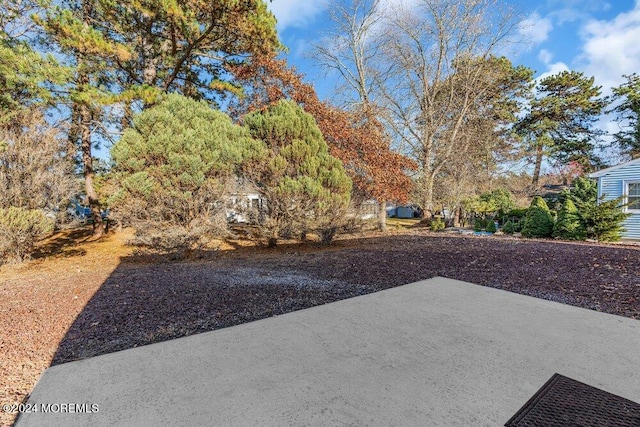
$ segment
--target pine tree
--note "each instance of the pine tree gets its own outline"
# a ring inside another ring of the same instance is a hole
[[[640,157],[640,75],[633,73],[634,74],[622,76],[626,78],[626,82],[612,89],[613,93],[613,100],[618,101],[618,105],[611,111],[617,114],[616,120],[620,125],[621,129],[618,133],[614,134],[615,140],[624,153],[634,158]]]
[[[543,159],[546,155],[563,164],[573,161],[577,162],[587,170],[591,168],[600,161],[594,153],[594,142],[602,132],[592,126],[599,117],[606,104],[601,95],[601,87],[594,84],[594,78],[585,77],[583,73],[572,71],[564,71],[542,79],[536,89],[538,97],[531,102],[531,111],[518,122],[517,130],[523,137],[527,145],[526,149],[532,153],[535,165],[532,184],[537,185]]]
[[[539,196],[535,196],[526,214],[524,227],[521,232],[523,237],[549,237],[552,235],[554,223],[551,213],[545,201]]]
[[[111,88],[114,83],[113,76],[113,64],[130,58],[130,50],[119,41],[108,40],[103,32],[93,25],[98,14],[97,2],[86,0],[65,0],[49,8],[44,16],[36,16],[36,21],[45,32],[44,47],[55,52],[66,61],[73,74],[65,91],[67,98],[60,101],[70,112],[69,141],[77,147],[83,167],[83,175],[85,183],[85,191],[92,216],[94,236],[101,237],[107,228],[102,218],[100,202],[94,184],[95,175],[93,163],[93,149],[100,141],[96,136],[97,123],[102,118],[104,107],[115,101]]]
[[[25,124],[21,115],[28,116],[33,107],[47,105],[55,99],[51,89],[56,85],[64,85],[69,77],[69,70],[59,65],[54,56],[50,54],[42,54],[34,49],[31,40],[37,36],[33,31],[33,23],[29,15],[37,12],[45,3],[31,0],[6,0],[0,3],[0,127],[14,127],[8,131],[16,130]]]
[[[559,198],[562,203],[567,199],[571,200],[580,211],[582,205],[588,204],[589,205],[595,205],[597,201],[597,186],[596,181],[585,177],[578,177],[572,181],[572,188],[567,190],[562,191]]]
[[[244,170],[244,176],[254,183],[266,201],[267,218],[262,225],[270,246],[274,246],[283,233],[315,231],[321,234],[323,240],[327,243],[332,239],[349,202],[352,183],[339,160],[329,154],[328,148],[314,119],[299,106],[291,101],[280,101],[262,112],[254,112],[243,117],[244,124],[253,137],[264,142],[268,148],[265,157],[247,165]]]
[[[223,232],[226,227],[223,206],[223,196],[227,185],[234,176],[240,164],[253,156],[258,156],[265,150],[261,143],[252,139],[247,130],[235,124],[224,113],[211,109],[204,101],[196,101],[173,93],[155,107],[146,110],[134,119],[134,124],[112,148],[111,153],[114,164],[111,180],[114,190],[110,202],[114,217],[125,223],[136,227],[138,240],[141,245],[161,247],[167,250],[191,248],[203,236]]]
[[[95,234],[99,237],[104,231],[100,211],[100,204],[93,184],[94,176],[92,149],[101,140],[95,133],[104,126],[95,126],[105,118],[105,106],[119,103],[124,114],[120,122],[123,128],[128,127],[136,103],[148,107],[159,101],[163,93],[177,92],[196,99],[207,99],[214,103],[220,92],[239,91],[237,86],[225,80],[224,63],[241,61],[255,53],[269,52],[280,48],[275,29],[275,20],[263,0],[199,2],[186,2],[146,0],[116,2],[112,0],[62,0],[49,9],[45,15],[37,20],[45,31],[47,48],[60,53],[74,69],[73,83],[69,87],[67,104],[71,112],[69,138],[78,146],[84,168],[85,190],[91,208]]]
[[[596,203],[583,205],[581,213],[582,220],[585,226],[587,238],[591,238],[600,241],[619,241],[624,230],[622,225],[624,221],[630,214],[623,212],[622,207],[623,197],[610,200],[605,200],[604,195]]]
[[[264,0],[168,1],[147,0],[133,1],[94,0],[97,15],[93,21],[109,41],[124,43],[131,54],[127,60],[116,62],[115,67],[119,84],[131,100],[141,100],[146,106],[153,105],[157,93],[177,92],[195,99],[204,99],[215,105],[220,101],[220,94],[241,93],[241,88],[223,68],[230,63],[241,64],[258,55],[277,52],[283,48],[279,41],[275,26],[277,21]]]
[[[584,240],[585,236],[585,232],[578,209],[571,199],[566,199],[563,204],[558,214],[558,217],[553,230],[553,236],[563,239],[570,240]]]
[[[511,235],[515,233],[515,227],[513,223],[511,221],[507,221],[503,226],[502,228],[504,233],[508,235]]]

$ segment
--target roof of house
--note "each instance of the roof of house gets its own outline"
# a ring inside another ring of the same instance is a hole
[[[640,158],[638,158],[624,163],[594,172],[589,174],[589,177],[594,178],[602,177],[602,176],[606,175],[611,172],[625,167],[637,164],[640,164]]]

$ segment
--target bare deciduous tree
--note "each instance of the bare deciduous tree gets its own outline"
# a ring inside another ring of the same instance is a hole
[[[505,59],[496,56],[518,22],[514,14],[501,0],[417,0],[411,1],[351,0],[346,7],[341,3],[334,5],[332,16],[334,24],[333,32],[316,49],[316,57],[328,71],[338,73],[344,84],[338,90],[343,102],[363,109],[384,122],[397,148],[418,162],[419,168],[414,195],[428,217],[434,208],[434,184],[448,166],[463,157],[486,164],[490,157],[485,154],[496,146],[494,138],[504,138],[505,123],[514,121],[515,98],[528,88],[532,72],[520,67],[514,67]],[[478,163],[471,168],[478,170]]]
[[[337,90],[342,101],[350,110],[359,112],[365,123],[370,123],[370,128],[383,129],[377,125],[383,112],[378,98],[382,92],[381,88],[391,71],[391,64],[386,64],[380,61],[383,56],[383,51],[388,42],[387,36],[388,32],[380,0],[352,0],[349,5],[335,4],[330,15],[334,25],[334,31],[324,39],[322,43],[315,46],[315,58],[327,72],[338,72],[343,83]],[[389,192],[379,191],[369,195],[378,198],[379,205],[378,227],[383,231],[386,227],[386,200],[392,196]],[[375,136],[379,144],[389,147],[391,138],[384,132],[376,132]],[[404,172],[388,170],[389,174],[400,174]]]
[[[79,183],[73,175],[73,162],[70,153],[74,148],[67,145],[67,140],[60,137],[60,132],[48,125],[38,110],[31,110],[14,116],[11,123],[0,126],[0,264],[6,261],[20,261],[29,258],[35,244],[39,239],[53,231],[56,217],[60,219],[70,198],[77,189]]]
[[[385,60],[393,65],[393,75],[381,87],[391,119],[389,123],[405,149],[420,165],[420,202],[426,215],[430,216],[433,206],[434,183],[439,172],[453,159],[461,155],[465,145],[475,142],[465,134],[465,128],[476,118],[482,119],[485,113],[479,104],[496,89],[495,82],[485,77],[495,69],[490,58],[508,38],[517,23],[513,14],[500,0],[421,0],[408,6],[401,2],[395,5],[387,20],[389,36],[385,49]]]
[[[39,111],[25,112],[17,124],[16,120],[9,126],[0,126],[0,208],[19,207],[32,210],[63,211],[74,192],[78,190],[79,182],[73,173],[72,155],[74,148],[69,146],[67,140],[62,138],[60,132],[47,124]]]

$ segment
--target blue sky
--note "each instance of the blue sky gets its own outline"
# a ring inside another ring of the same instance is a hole
[[[583,72],[587,75],[594,76],[605,92],[622,82],[622,75],[640,71],[640,1],[628,0],[599,1],[595,0],[564,0],[518,1],[506,1],[523,16],[524,20],[518,31],[526,42],[509,55],[513,63],[525,65],[535,70],[538,77],[569,69]],[[278,20],[278,29],[282,41],[289,48],[288,61],[306,75],[308,81],[315,84],[322,97],[329,97],[331,84],[309,56],[313,49],[313,43],[318,42],[329,30],[331,24],[327,13],[334,0],[320,0],[305,2],[297,0],[274,0],[268,4]]]
[[[524,19],[518,29],[518,36],[525,42],[517,44],[507,56],[514,64],[527,66],[535,71],[535,77],[539,78],[565,70],[581,71],[588,76],[593,76],[605,95],[610,94],[612,88],[623,82],[623,74],[640,73],[640,0],[612,0],[608,1],[586,0],[504,0]],[[305,75],[305,80],[314,85],[321,99],[330,99],[338,82],[330,75],[326,75],[311,57],[314,43],[318,43],[331,29],[329,9],[334,2],[351,0],[319,0],[311,1],[289,0],[274,0],[268,5],[278,20],[278,29],[281,40],[289,49],[287,61]],[[612,133],[618,131],[618,125],[608,117],[602,117],[598,125],[602,129]],[[611,157],[607,160],[614,163],[621,160],[611,153]],[[389,3],[404,1],[416,2],[421,0],[385,0]]]

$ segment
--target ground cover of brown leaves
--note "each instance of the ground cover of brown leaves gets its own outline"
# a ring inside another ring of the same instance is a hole
[[[3,266],[0,275],[0,403],[18,403],[24,400],[47,366],[242,323],[380,290],[436,276],[448,277],[632,318],[640,319],[640,247],[531,240],[503,237],[465,236],[414,229],[384,234],[368,233],[343,237],[327,248],[312,244],[287,244],[271,249],[235,243],[220,250],[196,254],[188,261],[171,261],[166,257],[135,256],[123,243],[127,234],[115,234],[100,242],[90,242],[87,229],[68,232],[45,241],[33,262],[18,266]],[[0,424],[9,424],[15,414],[0,413]]]

